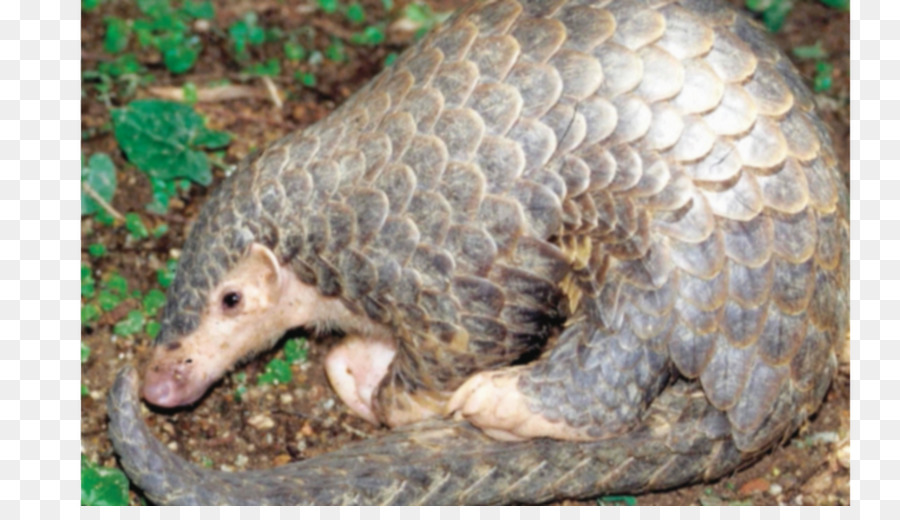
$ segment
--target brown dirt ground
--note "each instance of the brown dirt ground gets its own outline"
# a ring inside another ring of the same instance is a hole
[[[194,70],[177,77],[166,72],[157,53],[142,51],[137,56],[155,75],[153,86],[180,86],[189,81],[200,87],[221,79],[251,87],[262,95],[218,103],[200,103],[196,108],[207,117],[210,127],[231,132],[235,136],[224,160],[230,164],[290,130],[308,125],[324,116],[379,70],[388,52],[399,51],[413,39],[409,32],[389,31],[386,43],[374,48],[356,47],[347,42],[348,61],[337,64],[326,61],[316,69],[317,87],[303,89],[292,79],[294,70],[285,70],[274,81],[286,99],[282,109],[275,108],[259,79],[245,79],[231,54],[226,28],[251,9],[258,13],[260,26],[287,29],[311,26],[316,47],[323,50],[331,37],[345,38],[351,27],[344,17],[304,8],[313,2],[274,0],[215,0],[216,18],[201,35],[204,50]],[[252,387],[240,403],[234,399],[237,382],[229,375],[194,408],[173,413],[150,414],[147,419],[157,436],[187,459],[215,468],[242,469],[264,468],[314,456],[378,432],[348,412],[332,393],[318,362],[328,346],[312,344],[308,363],[296,368],[294,381],[287,385]],[[790,442],[777,449],[755,465],[718,482],[636,497],[639,505],[753,504],[758,505],[795,504],[837,505],[849,503],[849,370],[845,361],[820,413]],[[167,216],[152,215],[142,208],[150,201],[149,181],[125,160],[108,128],[109,110],[88,88],[82,102],[83,151],[88,155],[102,151],[112,156],[118,171],[118,189],[112,204],[120,212],[138,211],[149,229],[165,222],[170,231],[159,239],[130,242],[123,227],[100,226],[91,219],[82,220],[82,263],[91,265],[96,275],[117,271],[128,280],[130,288],[144,292],[157,286],[155,273],[179,248],[189,223],[207,196],[206,188],[193,187],[188,196],[174,199]],[[82,380],[91,391],[82,401],[82,450],[92,460],[110,468],[118,463],[106,434],[105,395],[119,367],[146,359],[151,346],[145,335],[125,339],[112,335],[112,325],[138,304],[132,301],[105,315],[95,325],[83,327],[82,340],[93,349],[89,361],[82,365]],[[813,0],[800,0],[776,39],[786,49],[821,41],[835,69],[834,87],[818,97],[831,128],[844,172],[849,172],[849,14],[827,8]],[[114,15],[133,20],[138,14],[133,2],[110,1],[82,18],[83,70],[95,69],[99,61],[110,58],[103,51],[104,16]],[[380,0],[363,0],[369,22],[388,18]],[[266,354],[243,367],[252,382],[275,353]],[[253,52],[259,63],[281,54],[280,46],[268,43],[261,52]],[[87,247],[95,242],[106,245],[108,253],[98,260],[88,256]],[[812,60],[797,63],[809,83],[815,73]],[[460,0],[442,0],[435,10],[448,10]],[[395,18],[407,1],[398,0],[392,14]],[[120,106],[131,100],[113,97],[113,105]],[[148,90],[139,89],[135,97],[152,97]],[[132,489],[132,504],[140,503],[139,492]],[[562,504],[593,505],[598,501],[566,502]]]

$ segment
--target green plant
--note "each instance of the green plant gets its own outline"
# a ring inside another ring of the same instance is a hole
[[[151,47],[157,49],[162,55],[165,66],[174,74],[185,73],[193,67],[202,49],[200,38],[190,33],[191,22],[196,19],[212,19],[215,14],[213,4],[209,1],[197,2],[189,1],[183,2],[180,8],[173,7],[169,0],[138,0],[137,4],[145,17],[134,21],[133,28],[139,44],[143,47]]]
[[[177,180],[187,180],[207,186],[212,180],[209,161],[204,150],[223,148],[230,142],[229,134],[208,129],[203,118],[190,107],[177,103],[158,100],[137,100],[122,108],[112,110],[112,118],[115,137],[130,162],[150,177],[155,202],[148,207],[151,211],[164,212],[167,207],[169,198],[175,193]]]
[[[131,212],[125,215],[125,225],[130,235],[134,239],[143,239],[149,237],[149,233],[144,224],[140,216],[137,213]]]
[[[257,385],[284,383],[290,382],[292,378],[292,372],[289,363],[282,359],[275,358],[268,362],[263,373],[258,376],[257,381]]]
[[[177,265],[177,261],[173,259],[169,259],[166,263],[165,267],[157,270],[157,280],[161,287],[167,289],[171,284],[174,279]]]
[[[90,12],[96,8],[104,0],[82,0],[82,10]]]
[[[106,246],[100,243],[95,243],[88,246],[88,251],[91,256],[97,258],[104,256],[106,253]]]
[[[229,29],[229,34],[232,40],[235,53],[240,60],[246,60],[249,56],[249,46],[261,45],[265,40],[265,30],[257,24],[257,16],[255,12],[250,11],[241,19],[233,23]]]
[[[305,338],[291,338],[285,342],[283,350],[273,359],[267,364],[263,373],[258,376],[257,381],[257,385],[284,383],[290,382],[292,378],[291,364],[301,364],[307,360],[308,354],[308,348]]]
[[[824,92],[830,89],[833,84],[833,77],[834,69],[832,64],[827,61],[829,55],[822,46],[820,41],[814,45],[808,46],[801,46],[794,48],[792,52],[799,59],[816,59],[816,73],[813,79],[813,89],[817,92]]]
[[[819,0],[822,4],[836,9],[845,10],[849,10],[850,6],[850,0]]]
[[[106,32],[104,42],[104,49],[108,52],[114,54],[122,52],[127,48],[131,35],[131,25],[126,21],[116,17],[108,17],[105,19],[106,25]]]
[[[317,0],[318,5],[324,12],[329,13],[333,13],[337,10],[338,4],[338,0]]]
[[[284,355],[287,362],[292,364],[297,363],[302,363],[306,361],[308,357],[308,346],[305,338],[292,338],[287,340],[284,347]]]
[[[116,189],[116,176],[115,167],[110,157],[102,153],[98,153],[91,156],[90,160],[85,163],[83,156],[82,159],[81,186],[82,189],[81,206],[81,216],[95,215],[102,221],[108,223],[112,221],[112,217],[108,212],[109,206]]]
[[[776,32],[782,28],[787,16],[793,7],[793,0],[745,0],[746,7],[753,12],[760,13],[764,24],[770,32]]]
[[[351,23],[356,24],[360,24],[365,21],[365,12],[363,6],[360,4],[355,2],[348,6],[345,12],[346,17]]]
[[[419,39],[427,33],[436,25],[447,19],[452,12],[436,13],[426,4],[411,3],[407,5],[404,11],[404,17],[416,26],[415,38]]]
[[[114,468],[107,468],[93,464],[82,454],[81,465],[81,506],[124,506],[129,504],[128,497],[129,481],[121,470]]]

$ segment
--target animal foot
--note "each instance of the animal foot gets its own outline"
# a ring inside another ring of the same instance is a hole
[[[373,410],[373,397],[379,384],[385,376],[396,352],[394,345],[386,341],[374,340],[351,336],[330,351],[325,360],[326,373],[332,386],[338,395],[355,414],[374,424],[381,423]]]
[[[549,437],[562,440],[588,440],[592,438],[579,428],[573,428],[561,420],[554,422],[531,410],[529,406],[530,398],[522,393],[518,386],[519,377],[524,373],[523,366],[478,373],[471,377],[456,391],[447,404],[446,413],[460,420],[466,420],[483,430],[485,434],[502,441],[521,441],[538,437]]]

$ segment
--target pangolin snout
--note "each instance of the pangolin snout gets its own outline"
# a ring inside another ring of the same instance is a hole
[[[143,396],[146,401],[154,405],[168,408],[192,404],[203,395],[208,385],[202,382],[198,383],[191,376],[191,358],[177,362],[153,362],[146,371],[142,391]]]
[[[150,377],[148,372],[148,376],[145,380],[142,391],[144,399],[150,403],[158,406],[167,407],[178,406],[174,403],[175,389],[175,383],[169,379],[162,378],[158,379]]]

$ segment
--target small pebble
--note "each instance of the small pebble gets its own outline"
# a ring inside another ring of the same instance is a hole
[[[827,492],[831,487],[833,480],[831,472],[828,470],[821,472],[810,479],[801,487],[805,494],[819,494]]]
[[[845,442],[837,451],[837,460],[840,465],[845,469],[850,469],[850,461],[851,455],[850,450],[850,446],[849,442]]]
[[[281,466],[291,462],[291,455],[284,453],[282,454],[276,455],[273,459],[274,466]]]
[[[243,468],[246,467],[249,462],[249,458],[245,455],[244,454],[240,454],[236,457],[235,461],[235,465],[239,468]]]
[[[770,487],[768,491],[770,495],[775,496],[776,496],[780,495],[783,491],[783,490],[782,486],[776,483],[773,483]]]
[[[167,444],[167,448],[171,451],[173,451],[173,452],[178,450],[178,443],[174,441]]]
[[[287,405],[293,402],[293,396],[289,393],[284,393],[280,395],[280,402],[283,404]]]
[[[741,486],[738,492],[739,495],[744,496],[767,491],[770,487],[770,483],[764,478],[757,478],[747,482]]]
[[[250,425],[259,430],[265,430],[273,428],[275,424],[274,420],[266,414],[257,414],[252,417],[247,421]]]

